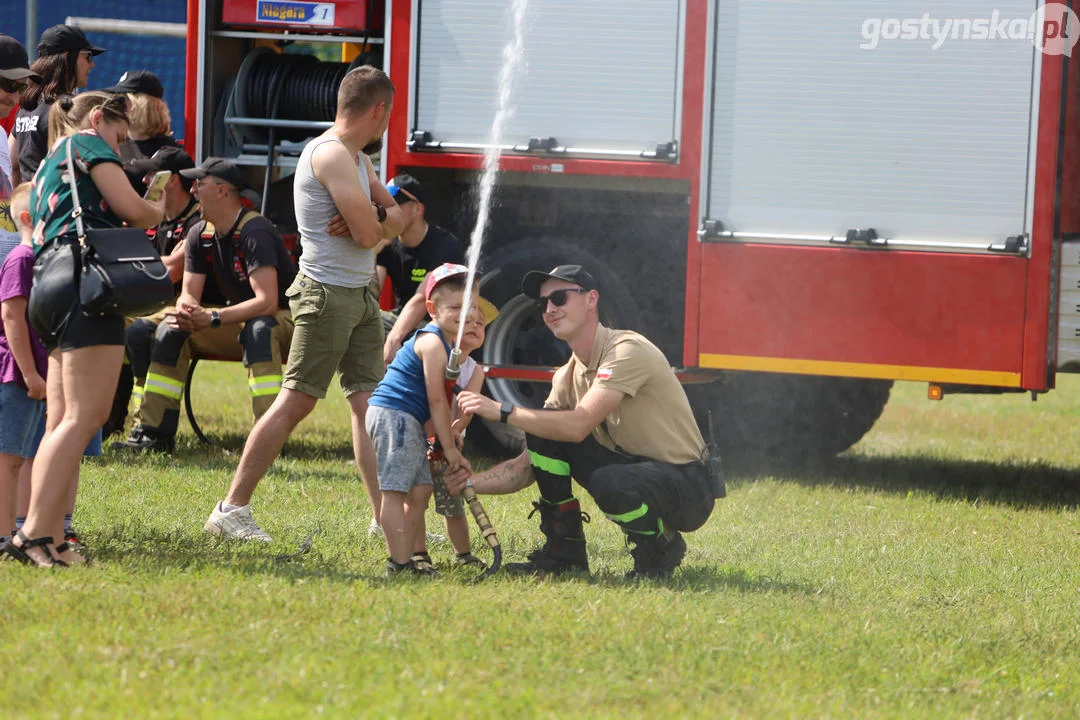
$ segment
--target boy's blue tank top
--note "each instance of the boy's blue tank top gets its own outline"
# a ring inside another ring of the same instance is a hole
[[[402,346],[387,369],[384,377],[377,385],[369,401],[370,405],[394,409],[406,412],[414,417],[423,425],[430,417],[430,408],[427,396],[422,360],[416,353],[414,347],[416,339],[423,333],[434,333],[441,339],[448,354],[450,347],[436,324],[432,322],[420,329]]]

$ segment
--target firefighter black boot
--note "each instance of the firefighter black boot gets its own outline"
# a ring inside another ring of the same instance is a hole
[[[589,516],[581,511],[579,502],[575,499],[557,504],[550,503],[542,499],[533,503],[534,508],[529,517],[539,511],[541,519],[541,530],[546,538],[545,544],[528,555],[528,562],[506,564],[508,570],[526,573],[558,573],[570,571],[583,571],[587,573],[589,569],[582,522],[589,522]]]
[[[634,561],[634,569],[626,574],[626,579],[638,579],[642,578],[661,579],[669,578],[673,572],[681,563],[687,548],[684,538],[677,531],[667,530],[654,535],[648,535],[633,533],[627,533],[628,542],[634,545],[630,551]]]

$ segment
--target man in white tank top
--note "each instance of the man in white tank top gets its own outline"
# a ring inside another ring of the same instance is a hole
[[[375,456],[364,423],[368,398],[384,372],[382,357],[384,335],[377,297],[369,288],[375,273],[375,250],[382,242],[398,235],[405,226],[399,208],[376,174],[365,151],[375,151],[386,130],[393,106],[394,88],[386,74],[370,65],[352,69],[339,86],[337,111],[333,126],[306,146],[298,162],[294,184],[294,205],[302,249],[298,275],[287,291],[295,328],[281,392],[272,406],[255,425],[247,441],[227,497],[215,507],[204,528],[211,534],[245,540],[271,541],[271,537],[254,522],[249,505],[254,490],[296,426],[325,394],[335,371],[340,371],[340,382],[351,408],[354,457],[368,490],[374,517],[378,521],[379,495]]]

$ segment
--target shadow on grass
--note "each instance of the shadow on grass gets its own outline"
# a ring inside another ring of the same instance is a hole
[[[1080,504],[1080,471],[1038,463],[1025,464],[959,460],[927,456],[871,457],[853,454],[838,457],[809,468],[765,466],[734,468],[734,479],[750,480],[766,475],[812,487],[820,486],[869,488],[894,493],[923,492],[942,498],[1007,505],[1019,508],[1038,508],[1053,507],[1073,509]]]
[[[316,548],[299,558],[280,559],[262,544],[246,544],[203,537],[193,538],[178,532],[162,532],[147,528],[114,525],[105,529],[97,537],[92,549],[91,559],[108,564],[115,563],[141,571],[174,570],[198,571],[205,569],[219,569],[246,575],[270,575],[292,580],[320,579],[340,583],[362,582],[374,587],[382,585],[385,581],[381,576],[355,573],[342,568],[340,561],[330,561]]]

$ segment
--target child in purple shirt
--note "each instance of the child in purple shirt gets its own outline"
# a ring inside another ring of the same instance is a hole
[[[27,307],[33,276],[34,253],[31,243],[31,222],[29,214],[30,183],[24,183],[13,191],[10,207],[11,216],[21,233],[21,244],[9,252],[0,269],[0,541],[6,541],[15,521],[16,490],[20,471],[35,454],[45,413],[47,351],[28,322]]]

